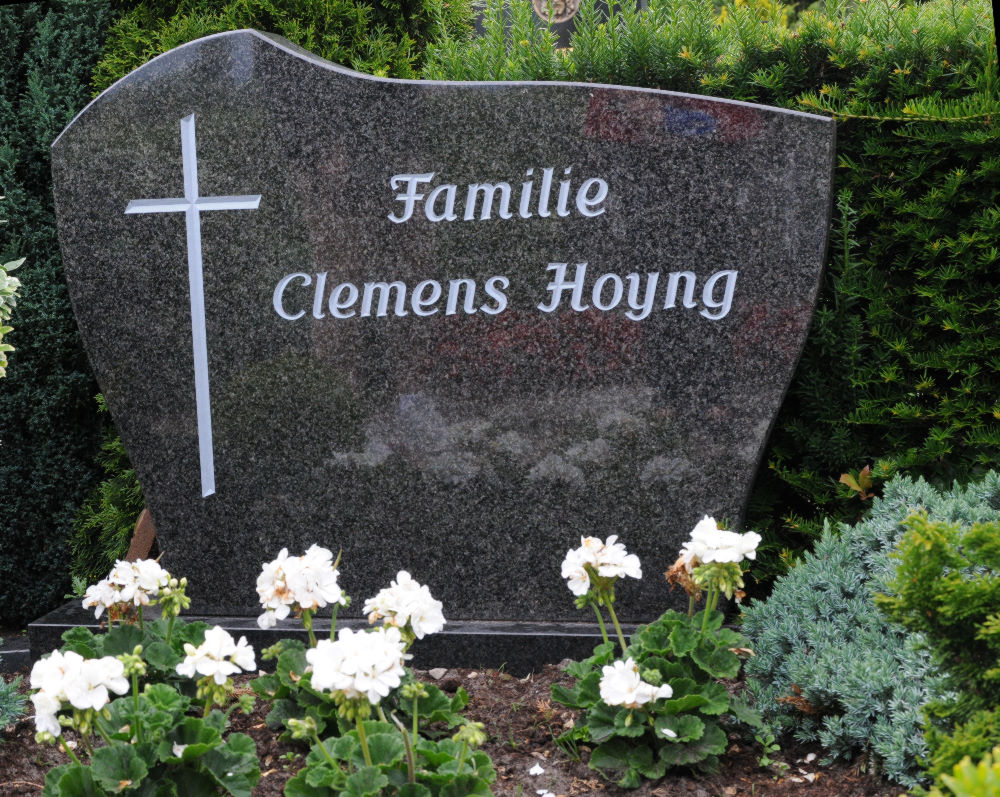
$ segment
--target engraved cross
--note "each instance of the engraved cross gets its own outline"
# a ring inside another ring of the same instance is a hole
[[[202,490],[203,498],[215,493],[214,464],[206,330],[200,212],[216,210],[258,209],[261,195],[199,197],[198,191],[195,118],[192,114],[180,120],[184,186],[184,198],[145,199],[131,200],[125,210],[126,214],[185,212],[186,223],[190,302],[195,381],[195,390]]]

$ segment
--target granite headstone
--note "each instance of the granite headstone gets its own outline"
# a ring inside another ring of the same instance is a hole
[[[800,354],[820,281],[830,204],[834,125],[826,118],[756,105],[657,91],[584,84],[419,82],[373,78],[330,64],[274,36],[242,30],[201,39],[156,58],[107,90],[72,122],[53,146],[53,171],[60,238],[73,305],[94,369],[145,493],[167,569],[189,578],[196,613],[255,617],[255,577],[282,547],[299,554],[315,541],[342,554],[342,583],[358,610],[403,568],[442,599],[451,629],[585,622],[558,572],[561,558],[584,535],[617,535],[642,561],[646,577],[621,583],[617,606],[625,621],[642,622],[687,599],[670,594],[661,573],[703,513],[739,524],[763,446]]]

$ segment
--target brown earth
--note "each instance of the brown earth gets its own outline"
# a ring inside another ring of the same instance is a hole
[[[795,746],[770,756],[785,766],[760,767],[760,746],[734,733],[718,773],[704,775],[676,772],[632,791],[619,789],[587,766],[589,750],[581,745],[575,752],[556,745],[552,740],[577,719],[575,713],[550,701],[550,684],[560,682],[569,685],[571,679],[551,664],[539,672],[520,679],[498,671],[448,670],[436,680],[424,671],[417,674],[451,693],[462,685],[471,697],[466,715],[485,724],[489,739],[483,749],[492,757],[498,776],[492,788],[497,797],[534,797],[547,791],[557,797],[596,795],[647,797],[855,797],[898,797],[903,789],[873,774],[862,772],[858,762],[820,765],[821,749]],[[29,716],[2,730],[0,749],[0,796],[40,795],[47,770],[68,760],[56,747],[35,744],[33,719]],[[280,797],[285,782],[303,765],[306,746],[283,741],[263,723],[266,707],[259,704],[251,715],[233,714],[233,729],[248,733],[256,742],[263,777],[254,792],[254,797]],[[528,774],[536,764],[545,769],[541,775]]]

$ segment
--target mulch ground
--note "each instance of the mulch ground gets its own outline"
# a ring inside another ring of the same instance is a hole
[[[830,797],[897,797],[905,790],[873,774],[862,772],[857,762],[820,765],[821,749],[795,746],[770,756],[787,767],[759,767],[760,747],[734,734],[719,771],[705,776],[677,772],[632,791],[621,790],[587,767],[589,751],[584,745],[573,751],[557,746],[552,740],[578,719],[575,713],[550,701],[550,684],[557,682],[569,685],[570,679],[556,666],[551,665],[522,679],[497,671],[452,670],[418,674],[450,693],[463,686],[471,697],[466,715],[485,724],[489,739],[484,749],[491,757],[499,774],[492,790],[499,797],[534,797],[545,792],[561,797],[584,795],[632,795],[636,797]],[[2,730],[0,748],[0,796],[40,795],[47,770],[67,760],[54,746],[35,744],[33,719],[29,716]],[[286,781],[303,765],[306,746],[283,741],[263,723],[266,707],[259,705],[251,715],[233,714],[233,729],[249,734],[257,745],[263,776],[254,793],[255,797],[280,797]],[[541,775],[528,774],[537,763],[545,770]]]

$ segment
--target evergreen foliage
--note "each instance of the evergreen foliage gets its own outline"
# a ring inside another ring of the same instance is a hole
[[[956,692],[953,700],[934,702],[926,707],[928,744],[930,749],[928,773],[934,778],[949,772],[967,755],[978,761],[1000,743],[1000,583],[1000,522],[977,523],[971,526],[931,520],[924,514],[909,519],[907,532],[900,543],[895,577],[888,583],[890,594],[877,596],[876,603],[890,619],[923,636],[939,668],[947,674],[949,686]]]
[[[946,680],[933,662],[923,637],[885,619],[873,604],[876,592],[889,592],[896,565],[891,555],[907,528],[907,519],[918,511],[938,522],[970,524],[1000,521],[1000,474],[991,472],[977,484],[943,493],[923,480],[897,476],[886,483],[883,498],[875,499],[869,517],[853,527],[842,525],[836,534],[828,526],[813,552],[776,582],[769,600],[754,603],[743,611],[744,632],[750,637],[756,656],[747,661],[748,689],[765,718],[779,734],[791,734],[800,741],[819,741],[833,757],[849,757],[858,753],[871,753],[891,779],[913,786],[922,775],[919,761],[928,751],[921,729],[923,704],[949,698]]]
[[[975,476],[1000,457],[1000,329],[994,321],[1000,304],[1000,212],[997,208],[1000,189],[1000,83],[989,3],[946,0],[907,5],[884,0],[857,3],[829,0],[823,9],[803,13],[791,29],[780,24],[787,9],[772,3],[736,3],[718,18],[710,1],[650,0],[646,11],[625,0],[608,21],[584,0],[569,50],[557,50],[552,36],[531,30],[529,5],[514,0],[506,30],[501,0],[489,1],[483,37],[470,40],[450,38],[429,48],[424,77],[457,80],[550,79],[615,83],[706,94],[832,115],[838,120],[837,200],[828,262],[812,328],[799,367],[775,427],[752,498],[748,525],[765,532],[764,569],[781,569],[772,554],[777,547],[805,548],[823,515],[852,521],[860,515],[858,499],[837,481],[841,473],[871,465],[877,482],[903,471],[942,484]]]
[[[20,624],[57,605],[68,584],[67,538],[76,511],[96,478],[94,459],[100,440],[100,423],[92,403],[96,388],[75,327],[63,275],[52,209],[49,149],[51,142],[90,98],[89,80],[110,18],[110,0],[58,0],[0,8],[0,165],[0,193],[5,194],[4,214],[9,223],[0,228],[0,263],[17,254],[28,258],[17,274],[22,284],[15,328],[3,340],[15,347],[0,396],[0,623]]]
[[[94,584],[106,577],[116,562],[127,553],[136,523],[145,503],[142,491],[121,440],[112,426],[105,430],[102,448],[98,461],[104,471],[104,480],[95,486],[78,513],[70,539],[71,563],[71,575],[87,584]],[[99,410],[104,414],[108,411],[104,397],[98,395]]]
[[[0,676],[0,728],[10,725],[23,716],[27,700],[25,696],[20,693],[19,688],[22,678],[18,676],[8,681]],[[0,639],[0,645],[4,640]]]
[[[936,787],[928,793],[928,797],[944,797],[949,794],[958,797],[997,797],[1000,793],[1000,747],[997,747],[983,757],[978,764],[973,764],[970,757],[964,758],[960,763],[955,765],[951,774],[942,775],[942,781],[947,792]]]
[[[108,44],[94,74],[94,86],[100,91],[159,54],[200,37],[226,31],[252,28],[281,35],[317,55],[356,70],[382,76],[415,77],[426,42],[440,30],[457,36],[471,24],[471,0],[302,0],[143,0],[116,22],[109,35]]]

